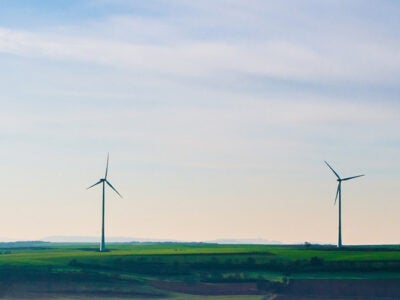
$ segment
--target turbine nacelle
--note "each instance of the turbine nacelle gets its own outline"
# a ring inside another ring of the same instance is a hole
[[[341,178],[339,174],[325,161],[326,164],[331,170],[337,178],[338,186],[337,194],[336,195],[335,201],[336,203],[336,199],[340,190],[340,188],[341,182],[346,181],[360,177],[365,176],[363,173],[363,175],[359,175],[343,178]]]
[[[122,198],[123,198],[121,194],[117,191],[107,179],[108,172],[109,158],[109,153],[107,156],[106,170],[105,173],[105,177],[100,179],[99,180],[99,181],[92,185],[87,188],[88,189],[89,189],[101,183],[105,183],[104,182],[110,187]]]

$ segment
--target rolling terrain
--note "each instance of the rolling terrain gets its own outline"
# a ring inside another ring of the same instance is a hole
[[[0,243],[0,297],[11,299],[26,297],[30,298],[79,299],[91,297],[114,299],[169,299],[200,299],[206,296],[217,299],[237,297],[237,299],[289,299],[303,297],[325,296],[330,297],[364,297],[369,296],[375,299],[394,299],[400,297],[400,246],[349,246],[339,250],[333,246],[305,245],[226,245],[194,243],[109,244],[107,252],[99,253],[97,244],[71,243],[22,242],[23,243]]]

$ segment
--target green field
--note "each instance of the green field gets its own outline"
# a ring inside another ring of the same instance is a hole
[[[400,280],[400,246],[360,246],[346,247],[340,250],[332,246],[309,246],[302,245],[292,246],[248,245],[186,244],[173,243],[157,244],[108,244],[108,252],[100,253],[96,244],[69,244],[35,243],[15,244],[5,243],[0,245],[0,297],[7,298],[29,297],[33,298],[42,294],[49,298],[63,296],[63,299],[91,297],[114,299],[121,298],[156,298],[197,299],[204,298],[206,294],[212,294],[214,299],[230,299],[237,293],[237,299],[261,299],[267,294],[278,294],[286,289],[295,280],[335,279],[358,280]]]

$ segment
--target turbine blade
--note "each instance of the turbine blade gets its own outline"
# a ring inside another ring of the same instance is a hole
[[[336,204],[339,193],[341,188],[340,189],[340,184],[339,182],[336,195],[334,205]]]
[[[360,177],[364,176],[366,175],[358,175],[356,176],[348,177],[341,180],[344,181],[349,180]]]
[[[114,188],[110,182],[106,180],[106,182],[118,195],[122,198],[123,198],[121,194]]]
[[[87,189],[89,189],[101,183],[102,181],[103,180],[99,180],[98,182],[88,187]]]
[[[108,172],[109,158],[109,154],[108,152],[107,159],[106,167],[105,176],[105,180],[107,177]]]
[[[336,176],[338,179],[341,179],[337,172],[325,161],[326,164],[332,171]]]

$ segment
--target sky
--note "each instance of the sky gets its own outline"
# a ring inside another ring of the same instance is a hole
[[[400,135],[400,2],[393,0],[326,0],[267,1],[259,0],[78,0],[61,1],[3,0],[0,4],[0,153],[2,167],[0,189],[0,239],[36,240],[49,236],[99,236],[101,221],[101,188],[85,189],[104,176],[106,157],[110,152],[109,180],[125,198],[120,198],[109,189],[106,193],[106,235],[142,238],[205,241],[221,238],[244,239],[257,238],[292,243],[315,242],[336,244],[337,240],[338,206],[334,204],[337,183],[334,175],[323,162],[327,160],[341,176],[367,175],[343,184],[343,244],[399,244]]]

